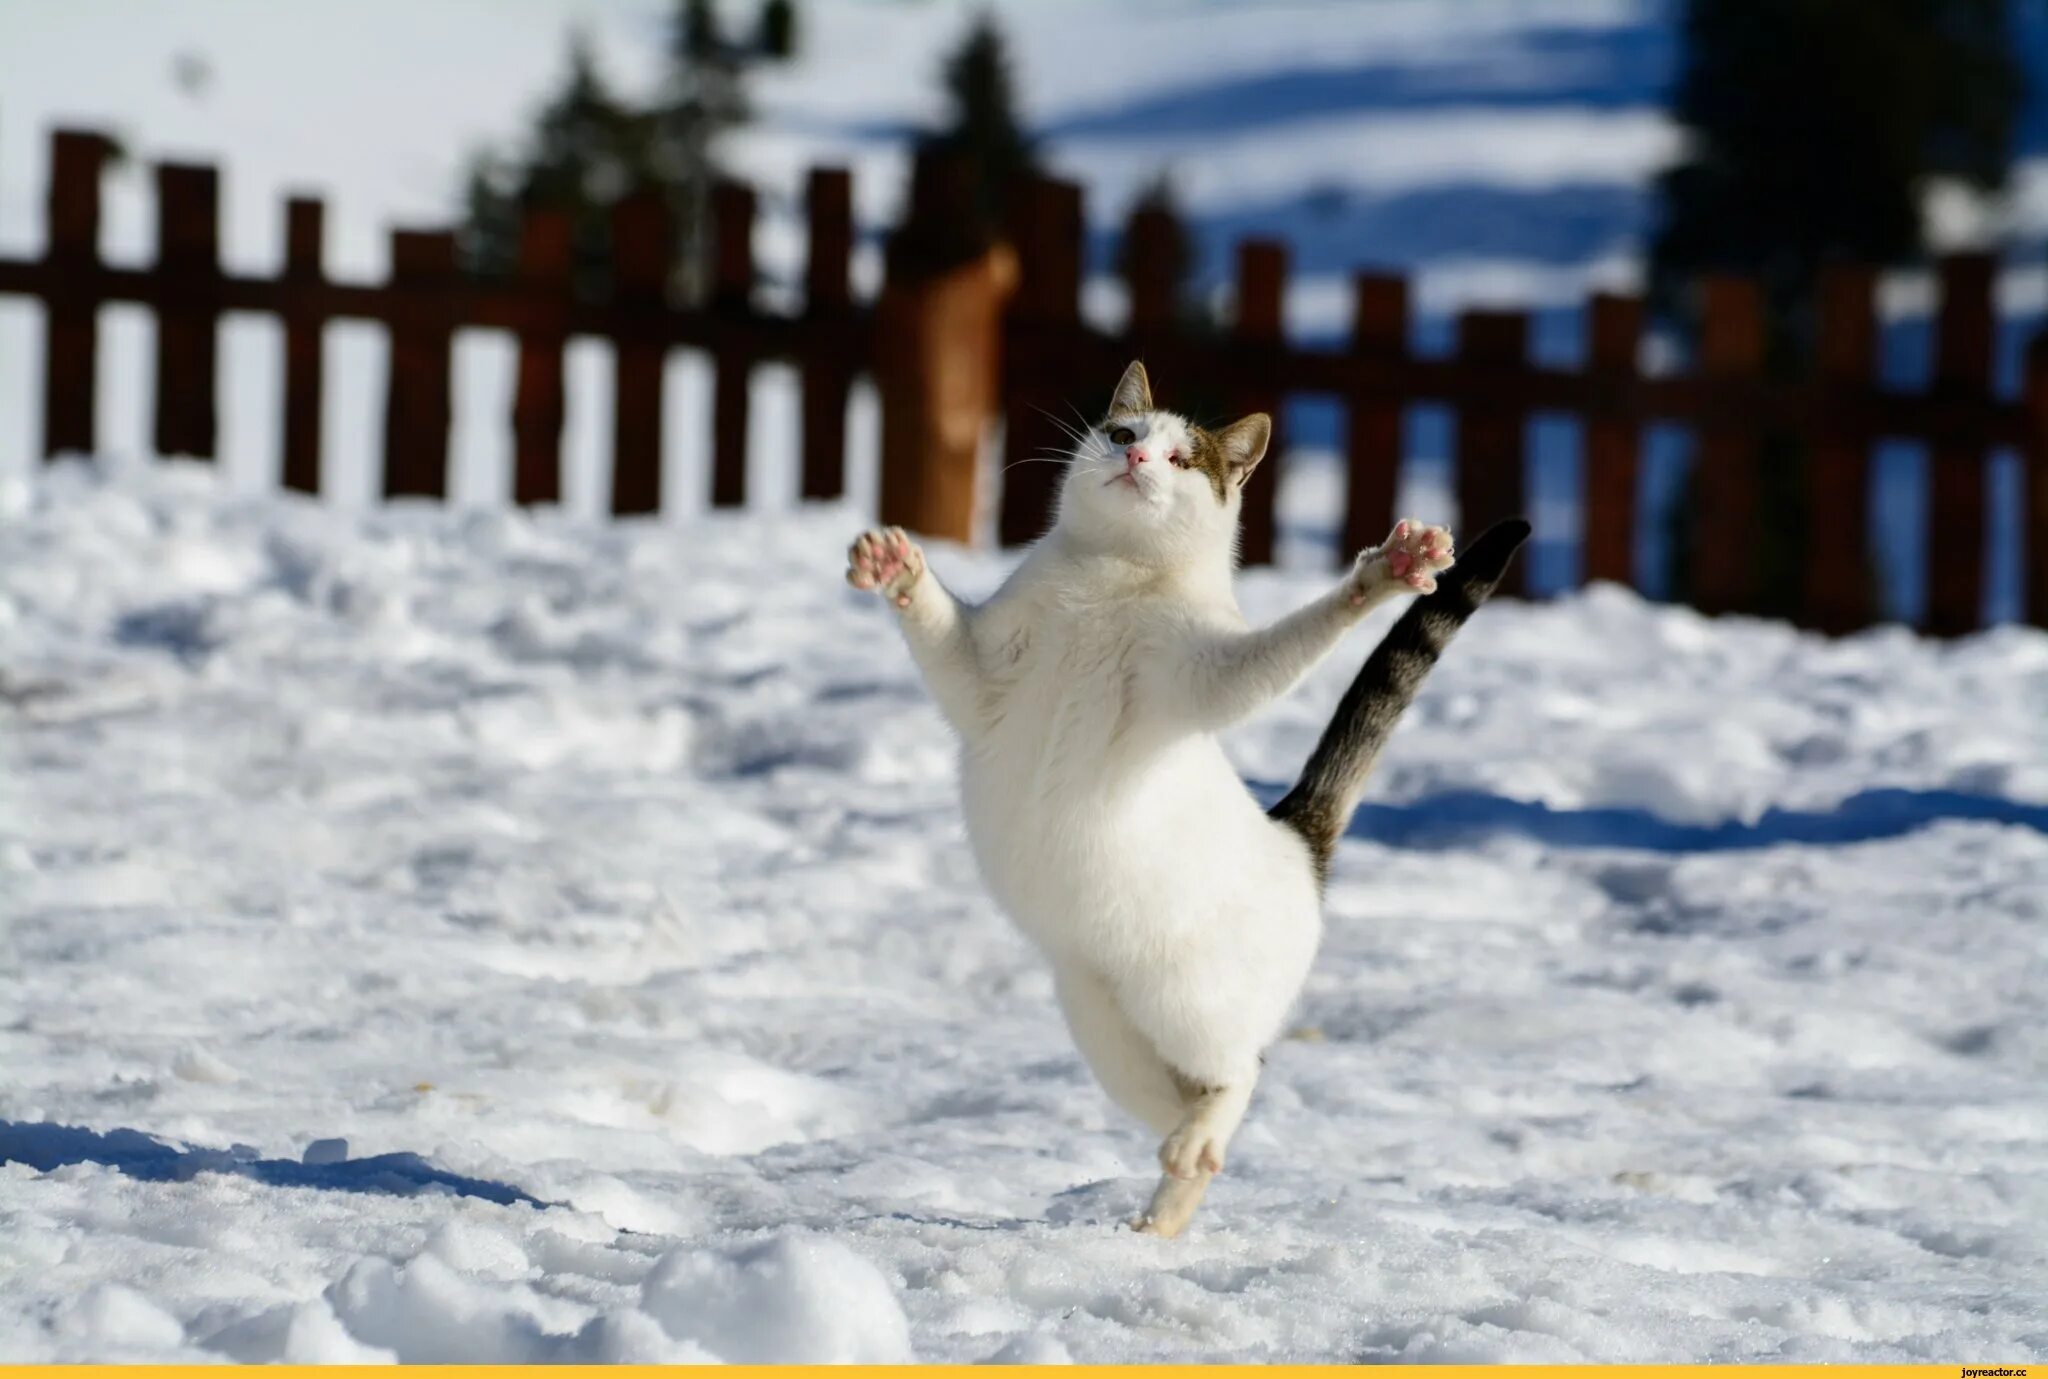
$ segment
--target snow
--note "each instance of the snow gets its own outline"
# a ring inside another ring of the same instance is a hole
[[[1061,1029],[1044,969],[978,889],[956,819],[950,746],[881,610],[839,582],[851,505],[659,525],[404,505],[367,513],[239,492],[200,466],[101,462],[0,486],[0,1246],[0,1352],[16,1360],[356,1361],[1923,1360],[2036,1353],[2048,1342],[2048,1017],[2048,634],[2011,627],[1944,644],[1885,627],[1838,642],[1642,602],[1615,588],[1485,610],[1446,658],[1391,747],[1333,879],[1327,944],[1290,1037],[1274,1049],[1248,1127],[1189,1237],[1164,1244],[1117,1228],[1151,1187],[1153,1145],[1094,1089]],[[1260,789],[1287,782],[1374,631],[1229,744]],[[1316,587],[1307,574],[1248,575],[1248,610],[1270,617]],[[969,594],[1001,578],[1003,557],[941,548],[933,563]]]

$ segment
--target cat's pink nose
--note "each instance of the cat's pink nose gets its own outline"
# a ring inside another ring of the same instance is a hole
[[[1134,468],[1145,461],[1146,457],[1140,446],[1134,445],[1127,448],[1126,452],[1127,466]]]

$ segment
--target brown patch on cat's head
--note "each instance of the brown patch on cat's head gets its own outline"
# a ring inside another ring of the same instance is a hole
[[[1271,438],[1272,426],[1270,417],[1264,413],[1253,413],[1217,433],[1192,425],[1188,428],[1193,439],[1192,467],[1200,469],[1208,476],[1218,504],[1226,503],[1231,486],[1241,487],[1265,454]]]

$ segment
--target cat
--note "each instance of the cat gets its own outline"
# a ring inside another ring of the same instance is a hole
[[[963,605],[929,571],[922,551],[898,528],[864,532],[849,549],[848,582],[888,600],[928,689],[961,741],[961,793],[969,841],[988,889],[1053,966],[1058,1000],[1079,1050],[1111,1099],[1161,1135],[1162,1180],[1135,1228],[1169,1238],[1187,1226],[1245,1113],[1263,1060],[1301,989],[1320,939],[1322,884],[1376,753],[1445,644],[1490,592],[1530,528],[1518,519],[1492,527],[1460,561],[1445,528],[1402,520],[1382,545],[1360,553],[1335,589],[1268,627],[1250,631],[1232,593],[1241,492],[1270,444],[1271,419],[1253,413],[1214,433],[1155,406],[1146,369],[1134,361],[1120,378],[1103,421],[1080,436],[1064,472],[1054,523],[986,604]],[[1292,791],[1268,813],[1261,809],[1224,754],[1215,735],[1292,688],[1373,606],[1407,592],[1422,593],[1365,664]]]

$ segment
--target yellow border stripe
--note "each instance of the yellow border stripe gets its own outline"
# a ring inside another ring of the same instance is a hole
[[[1504,1373],[1513,1379],[1654,1379],[1659,1375],[1683,1375],[1695,1379],[1710,1369],[1727,1369],[1762,1379],[1848,1379],[1854,1375],[1881,1375],[1886,1379],[2032,1379],[2024,1363],[1971,1363],[1967,1365],[1374,1365],[1365,1368],[1340,1365],[1037,1365],[1015,1369],[1043,1369],[1061,1375],[1099,1375],[1104,1379],[1126,1375],[1205,1375],[1221,1369],[1255,1369],[1264,1375],[1406,1375],[1411,1379],[1445,1379],[1450,1375]],[[220,1375],[251,1372],[241,1365],[0,1365],[0,1379],[58,1379],[84,1371],[126,1379],[173,1379],[178,1375]],[[818,1375],[827,1379],[847,1379],[852,1375],[942,1375],[956,1379],[987,1379],[988,1365],[741,1365],[708,1367],[704,1369],[747,1369],[763,1375]],[[267,1365],[261,1375],[296,1375],[301,1379],[334,1379],[354,1374],[366,1379],[391,1379],[391,1369],[377,1365]],[[543,1368],[550,1379],[602,1379],[624,1375],[669,1373],[658,1365],[550,1365]],[[523,1373],[523,1365],[411,1365],[406,1372],[457,1379]]]

